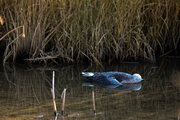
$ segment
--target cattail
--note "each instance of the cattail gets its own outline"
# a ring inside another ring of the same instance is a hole
[[[22,37],[25,38],[26,37],[25,34],[25,28],[23,24],[23,30]]]
[[[4,23],[4,21],[2,17],[0,15],[0,24],[3,25]]]

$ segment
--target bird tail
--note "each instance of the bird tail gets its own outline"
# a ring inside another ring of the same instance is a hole
[[[94,73],[90,72],[82,72],[82,75],[86,77],[89,77],[94,76]]]

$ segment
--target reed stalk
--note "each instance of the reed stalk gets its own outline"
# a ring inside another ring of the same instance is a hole
[[[55,96],[54,84],[55,78],[55,72],[53,71],[52,85],[51,91],[53,100],[53,103],[54,113],[56,117],[58,113],[57,114],[57,109],[56,105]]]
[[[95,100],[94,90],[94,88],[92,91],[92,95],[93,107],[93,112],[95,116],[96,114]]]
[[[62,104],[61,115],[64,116],[65,104],[66,91],[66,89],[65,87],[62,93],[62,100],[63,98]]]
[[[4,21],[2,17],[0,15],[0,24],[3,25],[4,23]]]

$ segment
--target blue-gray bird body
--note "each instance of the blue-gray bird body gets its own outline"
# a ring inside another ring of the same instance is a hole
[[[116,85],[121,85],[125,83],[138,83],[142,81],[143,80],[141,76],[138,74],[133,74],[133,75],[128,73],[120,72],[82,72],[82,75],[87,78],[87,81],[91,82],[95,82],[99,84]]]

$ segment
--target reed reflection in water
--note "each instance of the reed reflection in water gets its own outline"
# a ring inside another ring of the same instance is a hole
[[[77,66],[62,66],[47,68],[35,67],[7,66],[4,68],[0,69],[0,106],[1,104],[0,115],[2,120],[7,119],[7,120],[36,119],[54,119],[54,115],[51,91],[52,71],[56,71],[55,82],[55,88],[57,108],[60,111],[62,102],[61,95],[62,91],[67,87],[66,96],[65,112],[66,116],[62,119],[112,119],[140,120],[153,119],[159,120],[170,119],[178,119],[180,108],[180,85],[179,76],[180,71],[178,67],[176,67],[180,64],[165,61],[159,65],[139,64],[123,64],[107,66],[105,65],[104,69],[100,69],[95,67],[79,65]],[[130,90],[126,91],[122,91],[110,90],[98,87],[91,88],[86,86],[82,86],[83,82],[83,77],[81,77],[81,72],[86,70],[87,71],[121,71],[129,73],[134,73],[136,72],[142,74],[143,78],[146,79],[142,82],[141,89],[138,91]],[[92,90],[94,90],[96,116],[93,112]],[[63,118],[59,117],[58,120]]]

